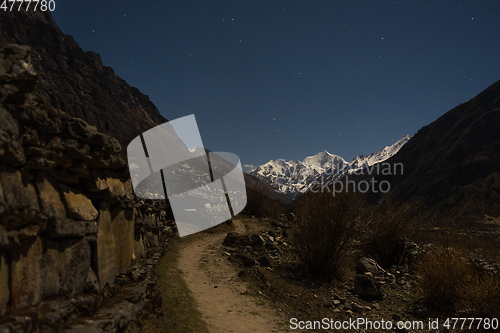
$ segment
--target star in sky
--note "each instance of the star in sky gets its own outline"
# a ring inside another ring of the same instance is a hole
[[[73,36],[83,49],[100,53],[103,63],[133,86],[140,87],[167,119],[174,119],[195,112],[199,124],[209,124],[204,129],[204,139],[215,149],[237,152],[244,162],[257,165],[280,156],[290,159],[300,159],[326,149],[349,160],[360,154],[369,154],[406,134],[413,134],[455,106],[457,100],[466,101],[499,79],[500,31],[500,1],[477,1],[471,0],[433,2],[361,0],[357,3],[326,1],[305,2],[278,0],[267,3],[264,11],[261,4],[250,2],[243,7],[240,2],[226,1],[222,6],[199,0],[194,8],[191,3],[181,1],[169,2],[168,10],[158,10],[160,1],[149,1],[138,7],[134,2],[110,0],[105,7],[97,0],[64,2],[53,15],[62,31]],[[214,114],[221,114],[217,119],[218,130],[214,129]],[[221,134],[220,128],[231,129]],[[397,120],[392,116],[397,111]]]

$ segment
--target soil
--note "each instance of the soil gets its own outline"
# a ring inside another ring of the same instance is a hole
[[[227,233],[214,231],[214,233],[201,233],[181,248],[177,267],[182,271],[182,275],[197,302],[204,321],[206,322],[211,332],[282,332],[286,320],[277,310],[272,308],[264,299],[253,295],[247,284],[238,277],[239,269],[228,262],[227,258],[221,255],[219,249]],[[241,219],[237,217],[233,221],[235,232],[244,233],[245,227]]]

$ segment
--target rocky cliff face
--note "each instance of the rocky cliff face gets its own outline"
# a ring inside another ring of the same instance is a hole
[[[166,121],[146,95],[142,94],[138,89],[129,86],[123,79],[119,78],[111,68],[103,65],[98,54],[93,52],[84,52],[71,36],[63,34],[57,26],[49,12],[16,11],[0,15],[0,47],[13,43],[30,46],[32,50],[32,60],[33,66],[38,75],[39,92],[54,107],[63,111],[69,115],[81,118],[102,132],[113,135],[125,146],[132,139],[146,130]]]
[[[121,155],[121,146],[117,139],[101,132],[81,119],[69,116],[32,93],[38,79],[30,62],[30,49],[16,45],[7,45],[0,53],[0,332],[23,332],[60,328],[102,331],[124,330],[145,305],[157,300],[151,268],[165,246],[164,241],[173,235],[175,225],[167,220],[165,202],[146,202],[137,200],[132,192],[127,164]],[[45,69],[41,76],[43,89],[55,89]],[[52,100],[68,98],[58,93]],[[35,58],[41,55],[39,50],[32,53]],[[84,318],[94,316],[92,320]]]

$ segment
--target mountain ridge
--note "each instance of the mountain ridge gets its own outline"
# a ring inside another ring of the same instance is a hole
[[[266,182],[272,186],[278,191],[284,194],[290,199],[294,199],[307,191],[312,184],[318,183],[329,182],[378,163],[383,162],[395,154],[411,139],[411,135],[406,135],[395,143],[365,157],[361,155],[356,156],[351,162],[348,162],[340,156],[330,153],[325,150],[314,155],[308,156],[302,161],[298,160],[294,161],[272,160],[258,167],[249,173],[251,175]]]
[[[376,181],[388,180],[391,185],[388,199],[398,203],[419,202],[440,221],[458,223],[482,220],[491,217],[500,217],[500,81],[497,81],[468,101],[450,110],[428,125],[421,128],[407,145],[403,146],[397,154],[385,162],[393,165],[401,162],[404,166],[404,174],[378,175]]]

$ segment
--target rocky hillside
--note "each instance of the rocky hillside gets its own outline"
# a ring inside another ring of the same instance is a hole
[[[113,135],[125,146],[132,139],[146,130],[166,121],[148,97],[135,88],[130,86],[122,79],[118,77],[110,67],[103,66],[99,54],[92,52],[84,52],[71,36],[64,34],[58,27],[49,12],[15,11],[0,15],[0,47],[12,43],[31,46],[32,50],[32,60],[33,66],[38,75],[39,92],[44,96],[51,105],[63,111],[69,115],[81,118],[102,132]]]
[[[53,107],[33,92],[38,79],[30,63],[30,49],[24,46],[9,45],[0,50],[0,332],[51,331],[56,328],[85,332],[112,332],[129,330],[135,317],[161,300],[155,288],[155,278],[151,270],[165,247],[165,241],[175,233],[175,224],[166,216],[169,209],[164,202],[146,202],[137,200],[132,191],[127,164],[121,155],[121,144],[114,138],[101,132],[81,119],[72,117]]]
[[[469,101],[454,108],[430,124],[420,129],[416,135],[393,157],[386,162],[393,163],[404,163],[404,173],[379,178],[391,181],[392,188],[389,194],[395,200],[401,202],[419,202],[428,207],[438,220],[453,222],[464,222],[482,220],[487,221],[500,217],[500,80]]]

